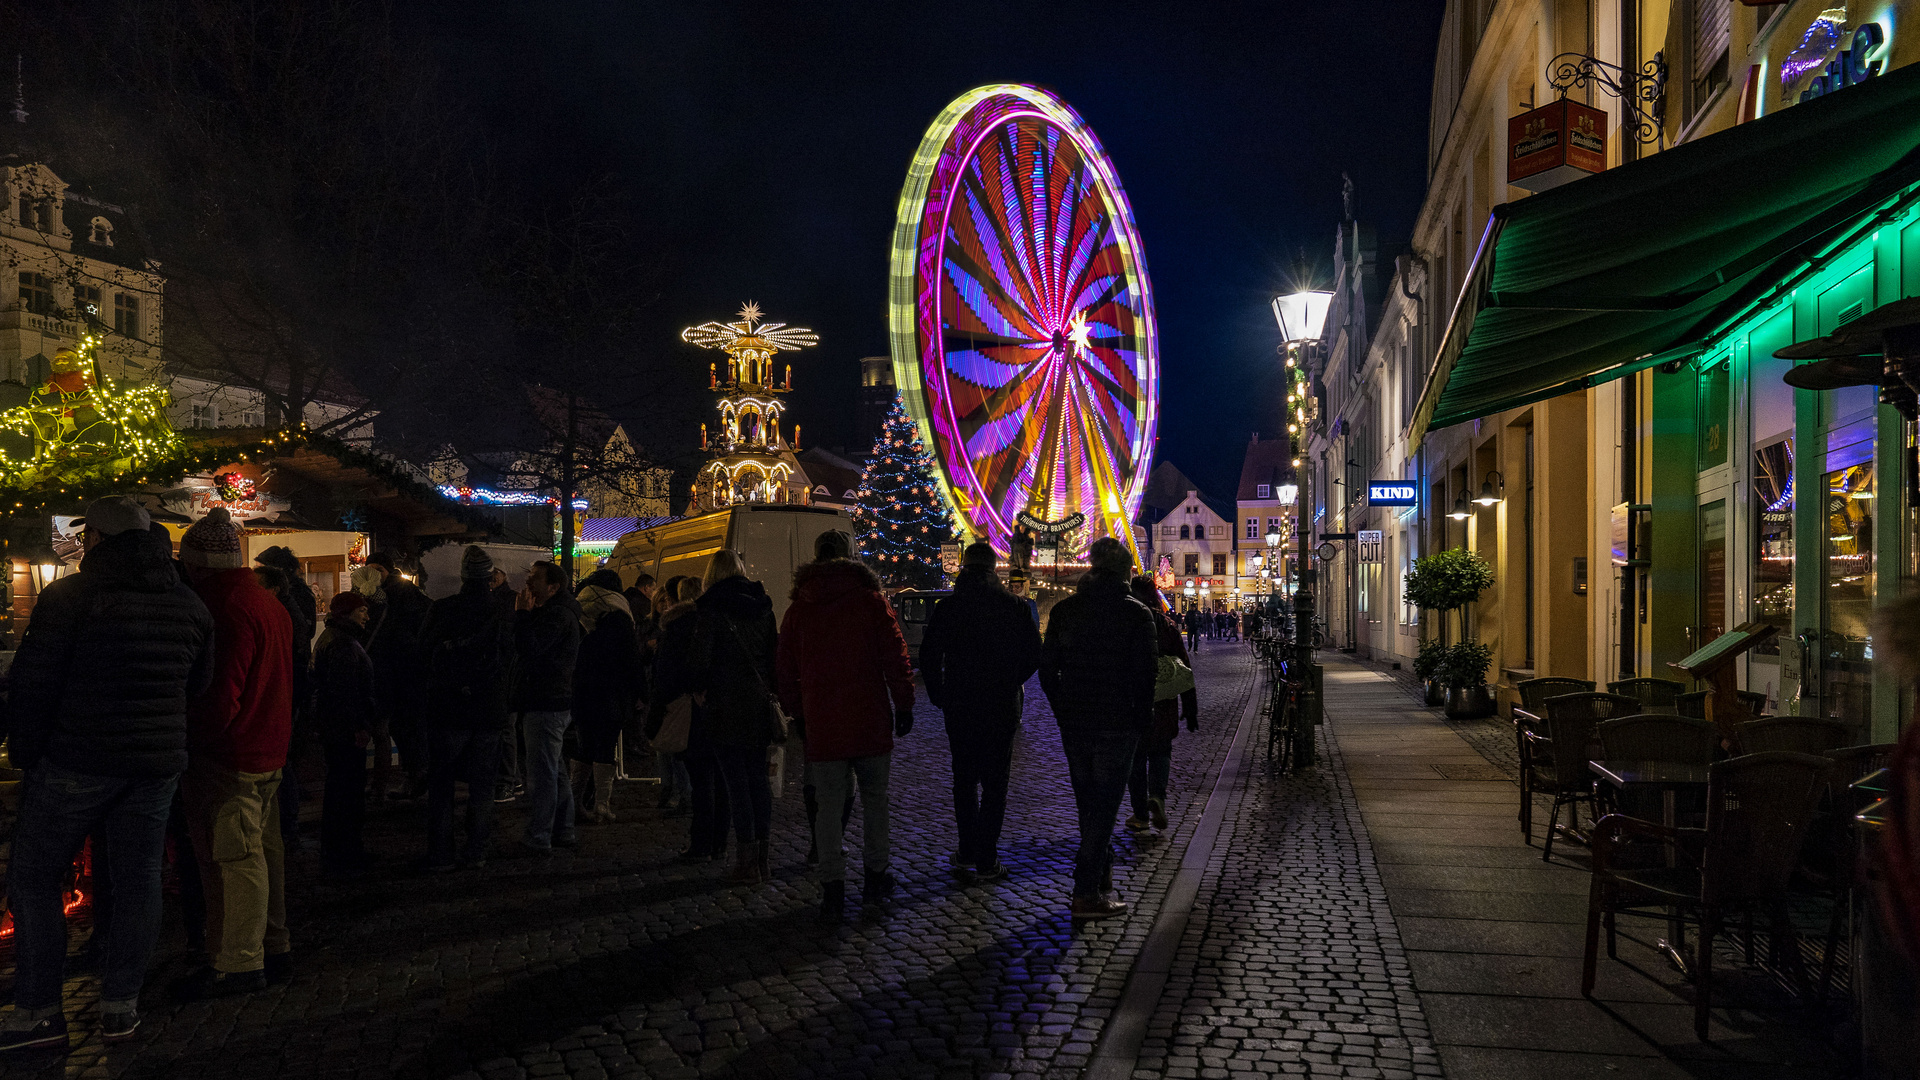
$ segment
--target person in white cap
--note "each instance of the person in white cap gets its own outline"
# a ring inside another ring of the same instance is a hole
[[[107,1041],[128,1038],[139,1025],[137,1001],[161,920],[161,870],[167,817],[177,781],[188,762],[188,702],[211,682],[214,622],[203,602],[178,579],[164,537],[149,530],[149,515],[136,502],[123,497],[98,500],[88,507],[81,572],[59,579],[40,593],[10,672],[11,761],[27,774],[6,882],[16,927],[14,1009],[0,1020],[0,1050],[65,1045],[69,1039],[61,1002],[68,929],[61,896],[85,836],[105,836],[115,910],[107,928],[100,1008],[102,1035]]]

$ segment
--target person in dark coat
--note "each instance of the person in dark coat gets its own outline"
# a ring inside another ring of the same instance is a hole
[[[1197,690],[1190,687],[1178,696],[1154,702],[1153,724],[1136,749],[1128,786],[1133,811],[1125,826],[1136,833],[1153,829],[1164,830],[1168,828],[1165,806],[1173,742],[1182,716],[1189,731],[1197,731]],[[1172,656],[1191,669],[1192,662],[1179,633],[1165,613],[1163,599],[1150,576],[1136,575],[1131,579],[1131,595],[1154,614],[1159,655]]]
[[[523,844],[536,852],[549,853],[554,848],[577,848],[574,814],[574,795],[563,757],[564,738],[572,722],[572,696],[582,629],[580,606],[569,591],[565,572],[553,562],[537,562],[529,569],[526,586],[516,599],[513,618],[514,660],[512,708],[521,715],[526,756],[525,782],[531,806]]]
[[[578,737],[574,745],[581,781],[575,782],[581,819],[601,824],[615,821],[611,805],[616,766],[616,749],[621,733],[630,727],[643,689],[642,660],[634,622],[616,572],[602,568],[588,576],[575,596],[582,609],[583,634],[575,676],[572,709]]]
[[[363,839],[367,779],[366,752],[376,720],[377,704],[373,666],[365,648],[371,611],[364,597],[350,591],[338,594],[330,601],[326,626],[315,648],[311,681],[314,691],[313,721],[325,756],[326,777],[323,795],[320,847],[323,865],[330,874],[355,876],[367,862]]]
[[[1157,670],[1157,627],[1151,612],[1128,593],[1133,554],[1117,538],[1101,537],[1089,549],[1091,568],[1081,579],[1074,594],[1054,605],[1043,641],[1039,678],[1059,725],[1079,818],[1080,845],[1075,861],[1071,915],[1075,920],[1111,917],[1125,912],[1126,904],[1111,897],[1111,835],[1137,745],[1151,725]]]
[[[298,852],[304,846],[298,832],[301,799],[300,758],[309,737],[308,705],[313,690],[308,676],[311,668],[317,606],[297,557],[286,547],[272,546],[255,557],[255,574],[287,611],[292,623],[293,722],[286,765],[279,795],[279,824],[286,849]]]
[[[690,819],[690,844],[679,856],[681,862],[700,863],[723,858],[732,817],[728,794],[700,704],[694,699],[689,665],[700,580],[692,577],[675,577],[666,584],[658,598],[662,605],[651,683],[652,688],[645,734],[650,742],[658,738],[672,709],[687,710],[689,723],[685,750],[670,754],[661,752],[664,788],[672,784],[673,769],[683,771]]]
[[[835,530],[816,539],[815,561],[799,568],[780,637],[778,668],[780,701],[805,731],[808,776],[817,791],[821,810],[813,823],[823,889],[821,914],[835,920],[844,912],[845,869],[842,822],[832,810],[843,805],[857,780],[863,811],[863,904],[882,904],[896,887],[890,868],[888,785],[894,739],[912,731],[914,698],[910,663],[902,632],[874,572],[851,557],[851,536]]]
[[[67,1025],[61,1005],[68,930],[61,899],[75,857],[89,832],[102,836],[113,868],[114,916],[106,929],[100,1005],[102,1033],[108,1041],[128,1038],[139,1024],[137,1001],[160,926],[164,834],[175,787],[187,763],[187,702],[207,689],[213,677],[213,620],[202,600],[177,577],[166,540],[149,531],[148,513],[130,498],[99,499],[88,507],[80,572],[53,582],[40,594],[11,667],[7,719],[12,764],[26,773],[7,879],[10,911],[15,919],[13,1009],[0,1023],[0,1049],[68,1045]]]
[[[1190,608],[1183,614],[1182,621],[1188,639],[1187,643],[1189,650],[1197,649],[1201,634],[1201,615],[1197,608]]]
[[[761,584],[748,579],[739,554],[724,548],[711,558],[696,606],[695,624],[687,661],[689,686],[703,695],[701,722],[715,751],[732,814],[736,841],[736,864],[730,880],[743,884],[759,884],[769,879],[769,844],[772,798],[768,772],[768,749],[778,736],[773,708],[774,665],[777,633],[770,600]]]
[[[432,602],[419,587],[400,573],[392,556],[375,553],[366,564],[383,572],[381,587],[385,602],[367,649],[375,667],[377,691],[381,708],[382,729],[376,732],[375,792],[388,796],[385,740],[390,737],[398,751],[404,776],[393,797],[414,799],[425,793],[428,755],[424,728],[420,721],[419,636]]]
[[[422,867],[436,873],[485,864],[500,750],[500,733],[508,715],[505,674],[509,652],[507,624],[490,594],[491,559],[481,547],[468,546],[460,564],[461,591],[433,602],[419,639],[419,662],[426,675],[424,715],[431,760],[428,789],[428,851]],[[453,835],[455,784],[468,785],[465,842],[456,858]]]
[[[1041,637],[1025,601],[1009,593],[999,581],[994,550],[983,542],[966,548],[952,594],[934,606],[921,643],[920,666],[931,702],[944,711],[952,758],[953,788],[959,843],[954,865],[980,882],[1002,881],[1008,872],[998,859],[998,844],[1004,817],[1014,739],[1021,717],[1024,683],[1037,671]]]

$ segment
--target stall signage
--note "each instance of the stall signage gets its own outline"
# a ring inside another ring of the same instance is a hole
[[[160,499],[165,509],[197,521],[214,508],[225,508],[235,521],[271,518],[292,509],[288,499],[266,493],[260,487],[262,477],[257,466],[245,464],[223,469],[212,474],[184,477],[175,488],[162,493]]]
[[[1404,483],[1370,483],[1368,487],[1368,504],[1374,507],[1401,507],[1417,505],[1417,490],[1415,485]]]
[[[1081,526],[1085,521],[1085,514],[1077,512],[1057,521],[1046,521],[1027,511],[1023,511],[1016,516],[1016,522],[1036,534],[1047,535],[1065,533]]]
[[[1584,176],[1604,171],[1607,166],[1606,135],[1608,118],[1603,111],[1567,98],[1562,98],[1509,119],[1507,184],[1533,191],[1543,191]]]
[[[1384,535],[1382,530],[1359,530],[1357,534],[1356,544],[1358,561],[1362,563],[1384,563]]]

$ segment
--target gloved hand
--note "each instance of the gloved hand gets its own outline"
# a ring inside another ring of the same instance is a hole
[[[911,709],[896,710],[894,721],[893,732],[896,737],[904,737],[911,732],[913,724],[913,715]]]

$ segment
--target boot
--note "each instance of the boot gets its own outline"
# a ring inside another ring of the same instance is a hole
[[[592,763],[593,821],[602,824],[612,823],[616,820],[612,807],[612,794],[616,768],[615,763]]]
[[[864,905],[875,905],[884,904],[892,895],[896,886],[895,878],[887,871],[870,871],[865,874],[862,901]]]
[[[770,856],[770,840],[763,839],[756,842],[756,866],[759,877],[762,882],[771,881]]]
[[[570,781],[572,789],[575,794],[576,823],[590,823],[593,819],[593,813],[590,797],[594,791],[592,767],[588,762],[570,761]]]
[[[735,866],[727,878],[731,884],[756,885],[761,883],[758,855],[758,841],[740,841],[735,844]]]
[[[845,881],[831,881],[823,884],[823,894],[820,911],[820,916],[823,921],[839,922],[844,918],[845,906]]]

